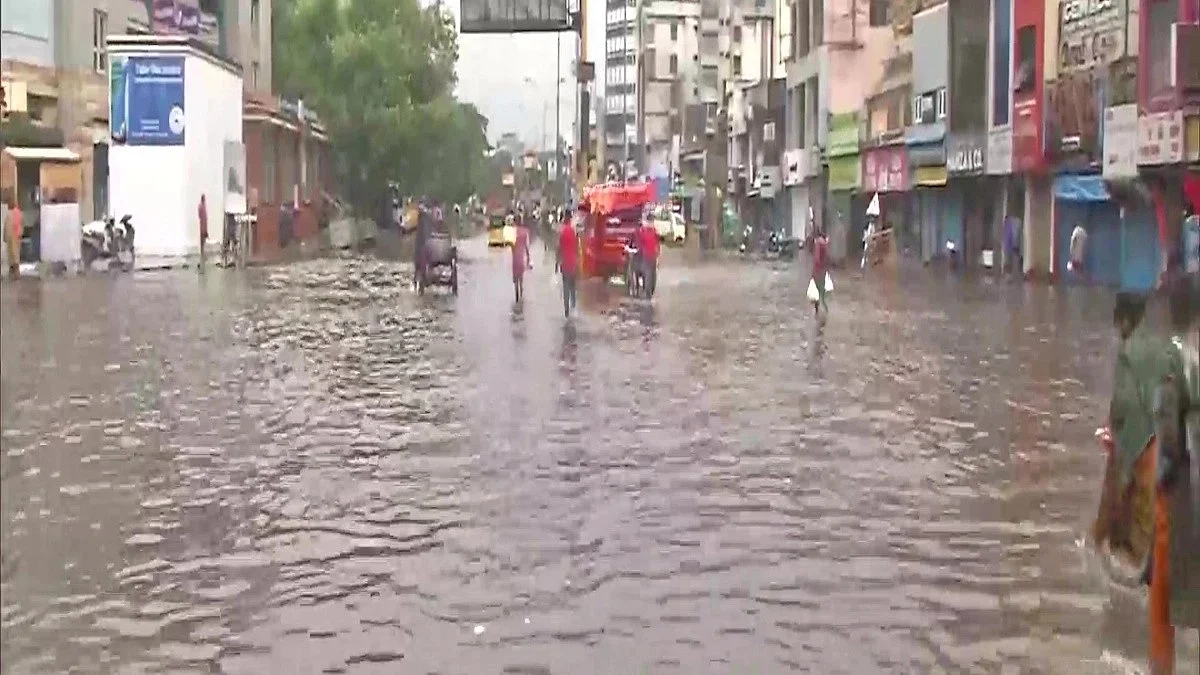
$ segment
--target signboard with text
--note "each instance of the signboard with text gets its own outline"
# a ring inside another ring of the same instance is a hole
[[[1061,74],[1113,62],[1124,55],[1126,26],[1126,0],[1066,0],[1059,5],[1059,52],[1058,69]]]
[[[908,163],[907,148],[903,146],[888,146],[864,150],[862,160],[862,187],[864,192],[887,192],[904,191],[908,189]]]
[[[184,58],[180,56],[132,56],[114,55],[110,60],[110,134],[114,142],[132,145],[183,145],[185,137],[185,117]]]
[[[1131,178],[1137,176],[1138,123],[1138,113],[1136,103],[1105,108],[1103,119],[1103,151],[1102,174],[1105,178]]]
[[[568,0],[462,0],[460,4],[460,23],[459,32],[463,34],[484,34],[530,32],[557,32],[570,30],[572,24]]]
[[[1013,168],[1012,135],[1011,127],[993,128],[988,134],[988,143],[987,152],[985,157],[986,171],[987,175],[1003,175],[1011,173]]]
[[[977,176],[983,174],[986,166],[985,159],[987,148],[987,137],[981,133],[960,133],[951,134],[947,140],[945,169],[950,176]]]
[[[1180,163],[1183,158],[1185,137],[1182,111],[1175,110],[1166,112],[1154,113],[1139,116],[1137,125],[1138,129],[1137,162],[1140,165],[1156,165]]]

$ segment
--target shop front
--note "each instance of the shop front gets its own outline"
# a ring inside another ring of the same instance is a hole
[[[923,127],[909,128],[906,140],[912,192],[912,211],[914,219],[918,225],[917,231],[921,261],[926,262],[939,258],[949,250],[961,250],[962,238],[961,223],[957,222],[962,205],[953,203],[947,188],[948,178],[946,166],[946,156],[942,133],[922,133]]]
[[[908,199],[909,171],[907,150],[902,141],[898,140],[893,144],[883,145],[863,149],[861,155],[861,193],[868,202],[877,193],[879,197],[881,227],[894,229],[899,251],[915,250],[919,247],[920,239],[915,227],[915,221],[909,217]]]
[[[969,269],[979,266],[993,268],[998,245],[998,232],[994,230],[994,204],[991,197],[995,185],[985,176],[987,144],[987,136],[982,132],[951,132],[946,141],[946,169],[952,194],[952,201],[961,205],[962,260]]]
[[[859,192],[860,183],[859,130],[857,113],[834,114],[831,119],[827,154],[827,213],[831,246],[830,253],[833,260],[837,262],[861,255],[863,231],[865,226],[865,203]]]

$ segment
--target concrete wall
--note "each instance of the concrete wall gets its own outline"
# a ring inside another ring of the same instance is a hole
[[[913,91],[915,95],[937,90],[948,85],[949,44],[948,9],[946,3],[916,14],[913,19]]]
[[[862,48],[854,49],[835,49],[830,52],[829,67],[828,108],[831,113],[861,111],[868,93],[882,77],[884,63],[893,51],[894,36],[890,26],[874,27],[869,26],[869,9],[868,4],[854,0],[827,0],[824,13],[826,25],[825,34],[829,43],[849,43],[852,39],[858,41]]]
[[[0,0],[0,60],[21,62],[36,66],[53,67],[55,60],[55,47],[56,37],[54,27],[55,0]]]

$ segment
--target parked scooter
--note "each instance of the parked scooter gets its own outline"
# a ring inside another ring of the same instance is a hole
[[[89,269],[93,262],[97,260],[107,261],[109,268],[115,262],[119,267],[130,270],[134,267],[135,253],[134,245],[135,231],[130,215],[126,214],[117,222],[110,216],[84,224],[82,228],[81,255],[84,269]]]
[[[766,251],[770,255],[785,259],[794,257],[795,253],[795,240],[785,236],[780,230],[772,230],[768,236],[766,247]]]

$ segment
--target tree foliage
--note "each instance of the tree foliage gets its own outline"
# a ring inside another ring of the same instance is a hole
[[[471,193],[487,189],[491,171],[484,155],[487,149],[486,120],[473,106],[454,98],[458,49],[454,18],[438,4],[423,9],[416,0],[275,0],[273,8],[275,88],[288,98],[300,98],[319,114],[331,137],[340,190],[355,208],[366,213],[388,197],[388,183],[397,183],[406,194],[424,194],[448,201],[461,201]]]

